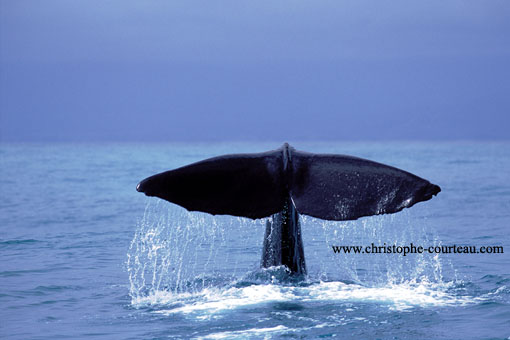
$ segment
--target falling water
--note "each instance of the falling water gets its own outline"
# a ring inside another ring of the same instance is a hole
[[[285,279],[286,273],[283,268],[259,269],[263,234],[265,221],[227,216],[217,216],[196,212],[191,212],[166,202],[149,200],[130,246],[127,262],[130,284],[130,293],[134,305],[154,305],[175,306],[170,312],[208,308],[213,302],[216,310],[218,301],[230,301],[230,306],[279,299],[300,299],[304,296],[318,300],[332,298],[390,300],[398,308],[406,308],[417,303],[437,305],[468,302],[448,295],[448,291],[453,287],[453,281],[444,280],[444,267],[449,268],[449,275],[455,271],[444,264],[438,254],[355,254],[333,253],[332,245],[409,245],[412,241],[415,245],[434,246],[440,243],[425,222],[412,217],[405,211],[397,215],[377,216],[356,221],[333,222],[302,216],[303,237],[309,274],[305,281],[297,283]],[[256,293],[252,291],[256,286],[263,290]]]
[[[152,200],[147,203],[144,215],[140,221],[128,252],[127,266],[130,283],[130,294],[134,299],[161,291],[177,293],[196,292],[208,287],[231,281],[245,272],[247,268],[257,268],[262,238],[253,244],[251,240],[263,234],[263,221],[227,216],[213,216],[198,212],[189,212],[179,207],[162,202]]]
[[[412,243],[416,246],[426,247],[440,245],[438,238],[427,224],[417,219],[408,217],[410,213],[406,210],[398,214],[392,215],[374,216],[356,221],[336,222],[319,220],[302,215],[304,239],[309,239],[314,246],[306,248],[315,250],[313,256],[308,255],[307,259],[314,264],[315,271],[314,275],[323,280],[343,280],[369,286],[379,286],[415,282],[428,282],[439,283],[443,282],[443,268],[447,267],[449,272],[455,274],[453,268],[444,262],[439,254],[411,254],[405,255],[392,253],[366,254],[344,253],[334,253],[332,246],[360,246],[364,248],[368,246],[408,246]]]

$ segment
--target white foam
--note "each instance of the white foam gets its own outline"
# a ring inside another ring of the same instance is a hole
[[[223,289],[213,288],[204,289],[201,293],[197,294],[198,300],[180,307],[174,308],[167,310],[160,310],[156,313],[169,314],[179,313],[188,314],[198,312],[207,312],[207,314],[214,314],[226,310],[230,310],[247,306],[251,306],[264,303],[282,301],[292,301],[295,297],[294,293],[288,289],[282,289],[283,287],[275,285],[253,285],[248,287]],[[156,293],[154,297],[149,296],[147,299],[152,304],[160,304],[164,303],[165,294]],[[174,303],[179,300],[181,296],[189,297],[189,294],[177,294],[177,296],[170,295],[168,302]]]
[[[270,339],[272,334],[277,333],[284,332],[290,329],[282,325],[269,328],[254,328],[246,330],[238,331],[234,331],[214,333],[203,337],[198,337],[195,339],[222,339],[236,337],[234,338],[239,338],[239,337],[243,338],[256,336],[259,337],[264,335],[264,339]]]
[[[391,309],[403,311],[415,307],[437,307],[453,305],[463,305],[474,301],[468,298],[455,296],[447,293],[444,285],[421,283],[422,284],[410,283],[389,285],[384,287],[365,287],[354,284],[347,284],[340,282],[322,282],[310,290],[309,296],[302,301],[344,301],[366,303],[374,303],[387,305]]]
[[[137,307],[152,306],[161,307],[155,312],[166,315],[181,314],[199,319],[204,319],[222,317],[223,313],[233,310],[244,308],[252,308],[253,306],[276,302],[309,303],[309,302],[372,303],[381,305],[393,310],[404,311],[417,307],[424,308],[448,306],[459,306],[474,303],[477,299],[465,296],[457,296],[448,292],[449,284],[415,283],[396,284],[382,287],[366,287],[355,284],[348,284],[341,282],[320,282],[305,286],[287,286],[268,284],[243,287],[217,288],[207,288],[196,294],[186,293],[176,294],[162,291],[158,291],[145,297],[133,299],[133,305]]]

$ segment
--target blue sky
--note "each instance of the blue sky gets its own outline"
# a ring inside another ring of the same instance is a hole
[[[318,140],[509,140],[510,114],[510,3],[506,1],[230,1],[56,1],[0,0],[0,141],[165,141]]]

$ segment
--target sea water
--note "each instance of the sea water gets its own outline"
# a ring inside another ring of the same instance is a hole
[[[136,183],[147,176],[209,157],[228,153],[265,151],[279,147],[277,143],[155,144],[0,144],[0,337],[10,339],[199,339],[322,338],[337,337],[345,339],[509,339],[510,332],[510,142],[407,143],[296,143],[292,145],[302,151],[348,154],[370,159],[410,171],[441,186],[442,192],[432,199],[396,214],[362,218],[356,221],[333,222],[302,216],[302,231],[308,276],[302,279],[293,278],[282,268],[259,269],[265,221],[188,212],[181,207],[135,192]],[[357,254],[334,253],[332,246],[350,245],[405,246],[411,243],[418,246],[502,246],[504,253],[482,254]]]

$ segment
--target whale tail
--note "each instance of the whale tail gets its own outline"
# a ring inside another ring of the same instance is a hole
[[[418,202],[429,200],[442,189],[422,178],[394,167],[351,156],[330,154],[316,154],[297,151],[286,144],[281,149],[263,153],[227,155],[208,159],[146,178],[138,184],[137,190],[149,196],[155,196],[179,205],[191,211],[200,211],[212,214],[224,214],[247,217],[254,219],[267,217],[281,211],[289,196],[294,203],[299,213],[327,220],[353,220],[365,216],[394,213],[411,206]]]

